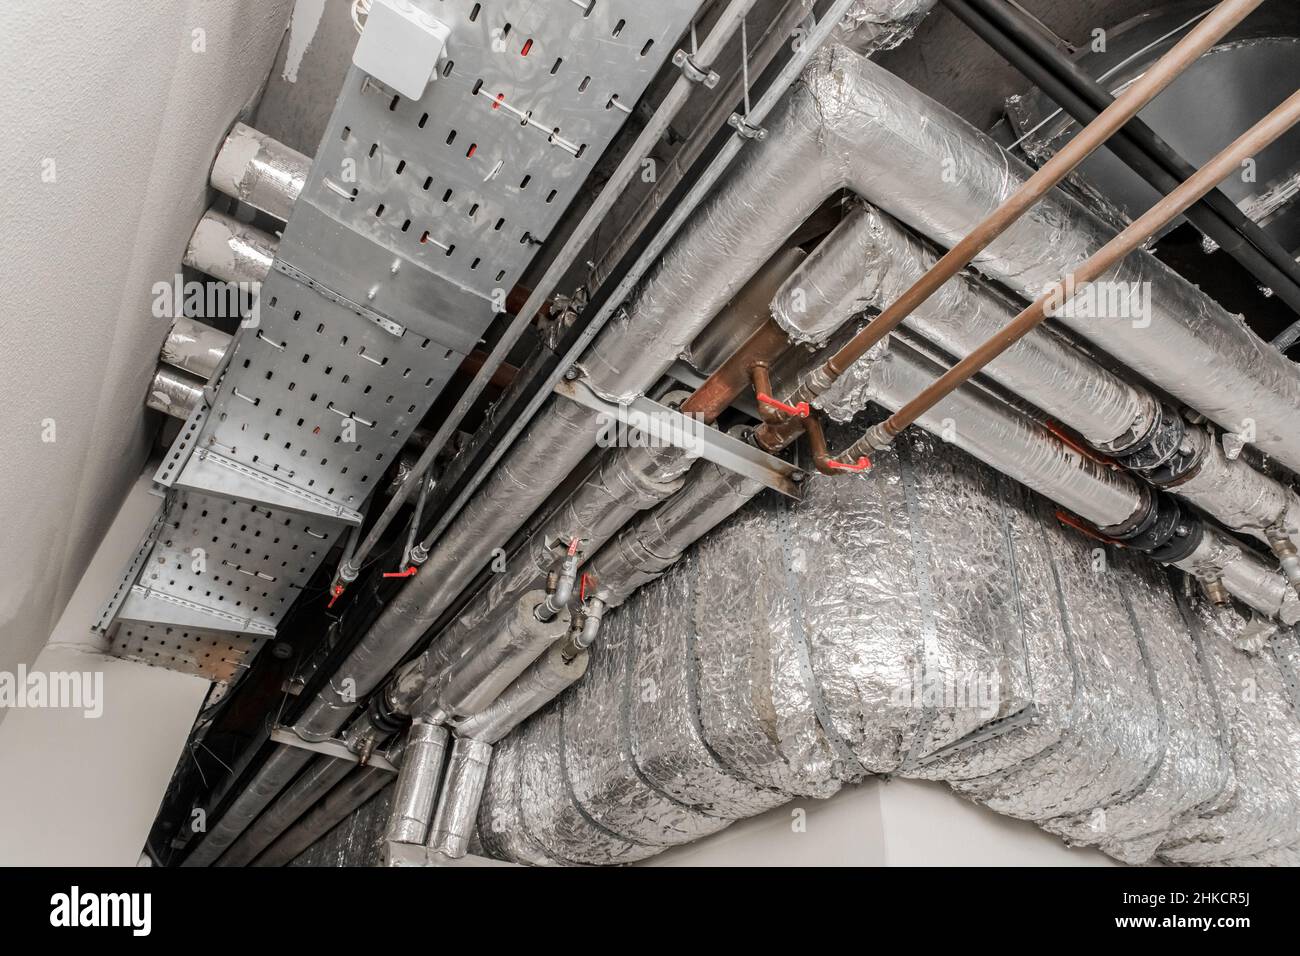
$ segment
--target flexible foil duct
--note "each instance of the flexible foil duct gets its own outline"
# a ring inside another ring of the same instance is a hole
[[[909,436],[864,479],[813,482],[801,504],[764,496],[720,527],[662,576],[608,614],[589,675],[498,746],[478,819],[484,852],[518,862],[573,864],[630,862],[797,797],[830,795],[845,781],[881,771],[948,781],[970,798],[1131,862],[1286,861],[1296,841],[1297,721],[1271,647],[1253,659],[1232,647],[1230,629],[1143,559],[1106,549],[1059,524],[1051,507],[1022,487],[925,436]],[[1234,690],[1249,675],[1258,692],[1247,705]]]

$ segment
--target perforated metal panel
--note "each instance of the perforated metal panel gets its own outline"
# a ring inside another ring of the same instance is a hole
[[[122,658],[202,677],[217,682],[225,683],[237,678],[265,639],[187,629],[172,626],[124,622],[116,626],[109,639],[109,652]]]
[[[204,403],[190,416],[155,478],[167,494],[164,514],[128,568],[99,623],[119,655],[228,681],[273,631],[345,528],[357,523],[374,487],[487,326],[584,181],[687,25],[698,1],[558,0],[415,0],[453,29],[438,76],[418,103],[404,100],[353,68],[261,292],[257,321],[239,330],[210,408]]]

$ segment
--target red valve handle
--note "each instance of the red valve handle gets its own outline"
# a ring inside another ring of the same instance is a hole
[[[331,589],[332,596],[327,605],[327,609],[332,608],[344,591],[344,585],[340,584],[335,586]]]
[[[585,571],[581,576],[580,581],[580,602],[585,602],[585,597],[587,589],[588,579],[588,575]]]
[[[397,572],[387,572],[382,575],[383,578],[409,578],[416,574],[418,569],[416,565],[411,565],[403,571]]]
[[[792,406],[782,402],[764,393],[756,393],[756,400],[763,404],[783,411],[790,415],[801,418],[808,418],[811,411],[807,402],[800,402],[796,405]]]
[[[862,455],[856,463],[844,463],[833,460],[826,461],[827,466],[834,469],[856,472],[861,472],[871,468],[871,463],[868,457]]]

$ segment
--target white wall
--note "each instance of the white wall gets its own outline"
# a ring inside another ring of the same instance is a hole
[[[894,778],[888,781],[870,780],[856,787],[847,787],[829,800],[798,801],[735,825],[694,844],[674,849],[650,860],[643,865],[670,866],[1096,866],[1119,865],[1094,849],[1072,849],[1029,822],[1003,817],[957,796],[942,784]]]
[[[209,684],[203,679],[106,656],[89,632],[100,606],[154,516],[161,500],[149,492],[147,476],[136,481],[57,625],[53,637],[30,668],[34,671],[102,674],[102,715],[96,718],[72,708],[12,709],[0,729],[0,865],[61,865],[134,866]]]
[[[5,502],[0,561],[0,672],[35,659],[147,454],[156,414],[144,412],[143,399],[168,322],[151,316],[152,286],[177,274],[188,237],[208,203],[207,175],[216,150],[233,121],[256,100],[284,31],[291,0],[136,0],[110,3],[33,0],[6,3],[0,37],[0,82],[4,90],[4,136],[0,138],[0,165],[6,173],[0,209],[0,444],[0,501]],[[47,419],[55,422],[54,442],[42,441]]]

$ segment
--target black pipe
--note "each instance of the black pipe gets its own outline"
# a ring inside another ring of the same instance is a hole
[[[1033,21],[1010,6],[991,0],[942,0],[956,16],[1077,121],[1086,125],[1114,101],[1112,96],[1091,77],[1040,35]],[[1188,219],[1300,316],[1300,265],[1271,237],[1250,220],[1225,194],[1216,189],[1185,212]],[[1139,119],[1133,118],[1105,144],[1109,151],[1165,196],[1196,171]]]

